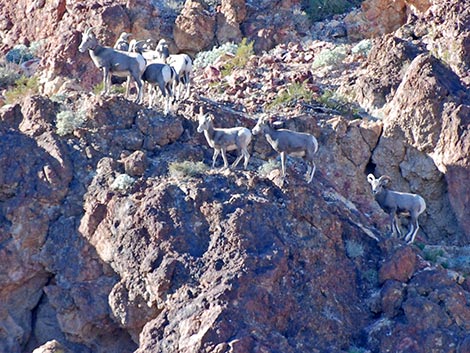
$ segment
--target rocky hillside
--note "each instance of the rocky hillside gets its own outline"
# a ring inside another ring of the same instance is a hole
[[[21,96],[0,110],[0,352],[71,352],[75,353],[214,352],[350,353],[361,352],[470,352],[470,207],[470,128],[470,33],[470,11],[465,0],[399,1],[365,0],[357,10],[312,24],[301,10],[302,1],[224,1],[220,2],[187,1],[177,11],[140,0],[134,1],[32,2],[4,3],[0,10],[1,51],[6,55],[15,44],[45,40],[38,54],[39,94]],[[194,69],[191,97],[168,116],[125,99],[119,92],[104,97],[90,92],[102,77],[87,55],[78,53],[80,31],[89,25],[100,26],[99,38],[110,45],[124,29],[138,38],[168,38],[172,51],[190,51],[193,55],[229,41],[252,40],[254,53],[244,57],[243,65],[233,65],[233,58],[242,54],[227,54]],[[254,126],[260,114],[270,114],[290,129],[312,133],[318,140],[317,170],[311,185],[305,182],[306,165],[300,160],[288,158],[287,179],[281,179],[279,160],[264,138],[256,136],[250,146],[251,159],[247,170],[210,169],[212,152],[202,134],[196,132],[199,107],[214,114],[216,126]],[[413,245],[390,236],[389,219],[373,198],[365,176],[389,174],[396,190],[418,193],[426,199],[427,209],[419,218],[421,228]],[[7,100],[9,87],[1,93]]]

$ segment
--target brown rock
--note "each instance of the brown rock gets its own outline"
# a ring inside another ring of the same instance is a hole
[[[367,59],[365,67],[353,75],[354,86],[352,87],[346,83],[339,90],[345,93],[352,91],[355,100],[359,102],[362,107],[372,112],[382,108],[387,102],[391,100],[403,78],[406,66],[420,53],[420,49],[412,43],[396,37],[393,35],[387,35],[382,38],[372,47]]]
[[[136,151],[124,159],[124,167],[126,174],[133,176],[137,176],[138,177],[143,176],[147,168],[148,162],[146,154],[144,151]]]
[[[360,11],[354,11],[348,14],[344,19],[348,37],[354,40],[360,40],[366,38],[378,37],[378,36],[393,32],[406,22],[406,9],[405,0],[395,1],[391,3],[385,0],[367,0],[362,2]]]
[[[388,280],[395,280],[404,283],[408,282],[413,275],[416,267],[417,261],[416,255],[411,247],[406,246],[398,249],[392,254],[389,257],[382,265],[379,271],[379,281],[382,283]]]
[[[405,294],[405,286],[403,283],[393,280],[387,280],[384,284],[381,290],[381,308],[386,317],[392,318],[399,314],[401,307]]]
[[[12,105],[8,105],[1,107],[0,112],[0,120],[2,124],[2,128],[7,126],[16,129],[18,129],[19,125],[23,119],[23,116],[21,112],[21,108],[20,104],[16,104]]]
[[[173,35],[177,46],[182,51],[193,54],[208,48],[214,43],[215,25],[216,21],[214,13],[210,13],[205,3],[200,0],[190,0],[185,2],[184,8],[176,19]]]
[[[217,26],[216,36],[219,43],[233,42],[237,43],[242,40],[242,34],[240,28],[240,23],[243,22],[247,14],[245,0],[222,0],[220,8],[220,12],[217,12],[217,18],[216,16]]]
[[[458,77],[433,57],[420,54],[411,64],[393,99],[385,109],[384,136],[374,154],[374,161],[381,165],[379,156],[383,151],[381,147],[394,140],[399,143],[385,148],[389,151],[400,151],[399,145],[403,145],[402,156],[397,155],[395,165],[400,164],[402,175],[407,178],[413,174],[419,175],[426,180],[426,186],[418,187],[423,180],[412,181],[415,187],[428,202],[428,210],[432,215],[429,220],[434,224],[428,236],[442,239],[441,231],[436,233],[434,229],[454,228],[454,233],[458,231],[454,220],[456,216],[465,238],[470,234],[467,222],[466,209],[452,208],[451,204],[460,205],[467,199],[467,193],[463,192],[468,186],[457,181],[469,178],[468,169],[464,167],[469,165],[468,154],[470,144],[467,140],[468,120],[466,112],[470,111],[469,99]],[[449,194],[450,206],[444,194],[441,172],[445,172],[448,165],[451,171],[446,177],[453,186],[460,185]],[[400,180],[395,171],[384,169],[385,173],[392,173],[396,179]],[[410,147],[396,140],[404,139]],[[458,124],[461,130],[458,134],[455,129]],[[446,213],[444,217],[438,214],[441,212]],[[455,159],[459,159],[457,167]],[[450,221],[443,222],[444,218]],[[431,161],[429,155],[433,156]]]

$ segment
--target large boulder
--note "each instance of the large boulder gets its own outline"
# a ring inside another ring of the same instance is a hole
[[[183,9],[176,20],[173,34],[175,42],[179,49],[180,50],[187,53],[194,54],[205,49],[209,49],[214,44],[214,40],[216,19],[215,13],[210,11],[207,5],[202,0],[188,0],[185,4]]]
[[[242,33],[240,29],[240,24],[246,19],[247,12],[245,0],[224,0],[221,4],[220,11],[217,12],[217,27],[216,36],[219,43],[233,42],[237,43],[242,40]]]
[[[415,58],[409,66],[405,75],[393,98],[384,110],[384,132],[374,153],[373,158],[379,174],[389,174],[395,182],[395,188],[420,193],[427,200],[426,231],[428,239],[433,242],[443,242],[467,243],[470,235],[468,224],[468,210],[461,206],[468,201],[468,183],[463,182],[470,176],[468,129],[469,125],[468,114],[470,107],[470,101],[468,95],[458,76],[433,56],[423,54]]]
[[[405,0],[399,0],[391,2],[386,0],[366,0],[362,2],[360,11],[354,11],[347,15],[345,19],[346,26],[349,37],[354,40],[366,38],[378,37],[378,36],[393,32],[406,22],[406,5]]]

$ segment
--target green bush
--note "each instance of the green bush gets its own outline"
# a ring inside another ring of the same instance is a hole
[[[205,173],[209,168],[202,162],[182,161],[184,162],[173,162],[169,164],[169,175],[177,178],[184,177],[193,177]]]
[[[271,110],[281,105],[288,106],[295,104],[301,100],[308,102],[313,101],[314,95],[313,93],[304,81],[303,83],[294,82],[287,87],[287,89],[279,93],[274,100],[266,105],[267,109]]]
[[[5,92],[5,101],[7,104],[11,104],[27,96],[37,94],[39,90],[38,80],[36,76],[28,77],[21,75],[15,82],[12,88]]]
[[[35,57],[35,52],[37,48],[38,47],[33,47],[29,48],[25,45],[23,44],[19,44],[12,47],[14,48],[10,50],[5,57],[6,61],[11,63],[20,64],[32,59]]]
[[[0,89],[7,89],[8,87],[13,86],[16,81],[21,77],[21,75],[16,68],[15,68],[10,65],[8,65],[4,67],[0,67]]]
[[[115,179],[111,185],[111,189],[121,192],[126,192],[132,188],[135,182],[134,178],[126,174],[119,174]]]
[[[340,14],[348,11],[354,7],[360,5],[362,2],[362,0],[303,0],[302,3],[303,8],[312,21],[320,21],[329,17],[336,14]]]
[[[71,133],[76,129],[83,126],[85,119],[85,115],[81,112],[75,112],[68,110],[57,113],[56,119],[57,119],[56,125],[57,131],[57,135],[64,136]]]
[[[121,85],[119,85],[113,84],[115,85],[110,85],[109,92],[111,94],[124,94],[125,92],[125,86]],[[104,83],[102,82],[100,82],[93,87],[93,92],[95,95],[99,95],[104,89]]]
[[[348,240],[347,242],[346,240],[346,252],[348,257],[352,259],[359,257],[362,257],[364,254],[364,246],[361,244],[352,240]]]
[[[319,53],[315,58],[312,64],[312,66],[314,69],[325,66],[335,66],[341,63],[347,56],[347,46],[343,45],[339,45],[333,49],[326,49]]]
[[[249,42],[244,37],[242,41],[239,45],[237,49],[234,57],[229,60],[223,65],[222,74],[223,77],[230,75],[234,69],[239,69],[245,67],[250,58],[254,53],[253,47],[254,43],[253,41]]]
[[[372,41],[369,39],[364,39],[355,45],[351,50],[352,53],[355,54],[360,54],[366,56],[367,56],[370,51],[372,47]]]
[[[258,169],[258,173],[263,177],[267,177],[272,171],[278,169],[279,167],[278,162],[277,164],[276,159],[272,159],[267,162],[263,163]]]
[[[196,56],[194,62],[194,68],[202,68],[214,64],[218,58],[228,53],[235,55],[238,49],[238,45],[234,43],[230,42],[224,44],[209,51],[199,52]]]

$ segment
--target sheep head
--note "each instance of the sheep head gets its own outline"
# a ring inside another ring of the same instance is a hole
[[[83,32],[82,36],[82,40],[79,46],[79,51],[83,53],[84,52],[88,49],[89,49],[93,50],[96,46],[97,44],[97,40],[93,31],[95,27],[89,27]]]
[[[209,113],[205,114],[202,114],[202,108],[201,106],[198,121],[199,124],[197,130],[200,133],[209,129],[211,124],[213,123],[214,117],[213,115]]]
[[[255,135],[256,135],[264,131],[264,127],[265,127],[270,118],[266,115],[261,115],[258,120],[256,125],[255,126],[252,130],[252,134]]]
[[[384,188],[388,186],[391,182],[391,178],[389,176],[385,175],[381,176],[380,178],[376,179],[373,174],[369,174],[367,177],[367,181],[371,184],[373,194],[376,195],[383,191]]]

